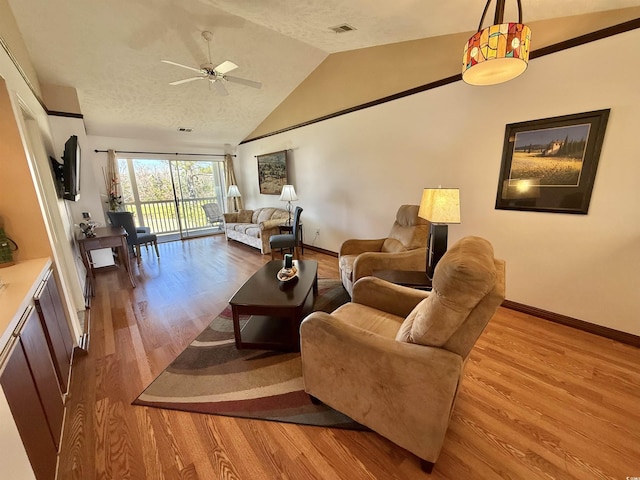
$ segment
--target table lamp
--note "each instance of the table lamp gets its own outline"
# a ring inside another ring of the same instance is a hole
[[[418,216],[430,222],[430,231],[427,249],[426,272],[429,279],[432,280],[435,268],[439,260],[445,253],[447,249],[448,223],[460,223],[459,188],[424,188],[422,197],[419,209]]]
[[[291,202],[293,201],[297,201],[298,199],[293,185],[284,185],[281,192],[280,201],[288,201],[287,205],[288,217],[287,225],[291,224],[292,207]]]

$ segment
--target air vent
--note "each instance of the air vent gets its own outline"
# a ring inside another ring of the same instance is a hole
[[[185,127],[178,127],[178,131],[181,132],[189,133],[192,132],[193,128]]]
[[[356,30],[356,28],[350,25],[345,23],[346,24],[341,24],[336,26],[330,27],[329,28],[336,33],[344,33]]]

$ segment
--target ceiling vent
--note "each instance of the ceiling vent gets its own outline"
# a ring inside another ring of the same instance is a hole
[[[192,132],[193,128],[185,127],[178,127],[178,131],[181,132],[189,133]]]
[[[336,33],[345,33],[356,30],[356,28],[350,25],[345,23],[346,24],[341,24],[336,26],[330,27],[329,28]]]

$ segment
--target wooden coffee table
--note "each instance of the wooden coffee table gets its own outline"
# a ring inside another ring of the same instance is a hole
[[[232,309],[235,343],[237,348],[259,348],[285,350],[299,350],[299,327],[304,314],[311,311],[313,299],[318,293],[317,271],[318,263],[313,260],[297,260],[298,277],[288,282],[281,282],[275,277],[283,265],[283,260],[272,260],[251,276],[229,301]],[[240,315],[251,315],[251,318],[241,330],[240,326]],[[312,290],[314,295],[309,295]]]

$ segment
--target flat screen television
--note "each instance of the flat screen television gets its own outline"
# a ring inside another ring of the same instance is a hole
[[[73,135],[66,141],[64,149],[62,170],[63,184],[63,198],[67,200],[78,201],[80,197],[80,171],[81,151],[77,136]]]
[[[51,156],[49,157],[56,191],[58,198],[63,198],[64,190],[63,169],[63,165],[57,160]]]

